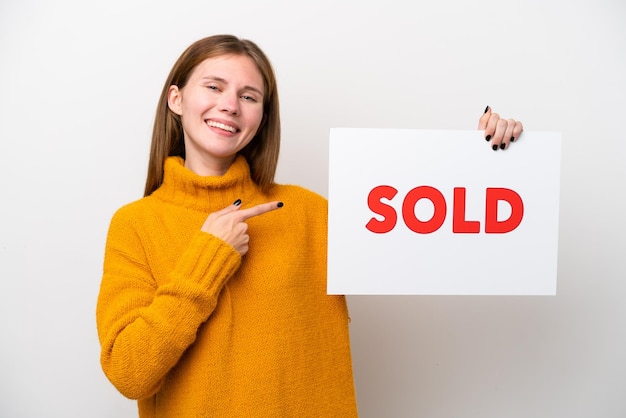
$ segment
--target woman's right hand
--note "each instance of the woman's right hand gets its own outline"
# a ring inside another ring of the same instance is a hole
[[[277,209],[283,206],[283,202],[270,202],[261,204],[245,209],[241,210],[241,200],[239,199],[231,205],[219,211],[210,214],[205,221],[201,228],[203,232],[209,233],[223,240],[233,247],[241,256],[245,255],[248,251],[250,238],[248,234],[248,226],[245,221],[251,217],[258,216]]]

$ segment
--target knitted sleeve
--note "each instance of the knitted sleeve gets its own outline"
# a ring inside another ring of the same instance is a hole
[[[220,291],[225,283],[241,265],[241,257],[230,245],[212,235],[199,231],[194,234],[187,247],[178,260],[166,283],[158,287],[151,273],[141,236],[131,219],[126,219],[118,213],[111,221],[106,245],[103,276],[97,306],[96,316],[101,349],[101,363],[106,376],[122,394],[131,399],[147,398],[157,392],[167,373],[178,361],[185,350],[195,339],[198,328],[209,316],[215,308]]]

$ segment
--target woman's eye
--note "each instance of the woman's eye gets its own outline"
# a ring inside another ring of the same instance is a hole
[[[209,88],[207,89],[214,90],[218,90],[218,87],[216,86],[211,85],[207,86]]]
[[[241,96],[241,98],[247,101],[257,102],[256,101],[256,99],[254,97],[246,95],[242,95],[244,96]]]

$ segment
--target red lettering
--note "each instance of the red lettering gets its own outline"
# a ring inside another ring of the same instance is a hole
[[[486,195],[485,233],[507,233],[512,231],[518,227],[522,221],[524,210],[523,202],[519,194],[512,190],[504,188],[487,188]],[[502,221],[498,221],[498,201],[506,201],[511,207],[511,214],[508,219]]]
[[[409,191],[405,197],[402,206],[402,216],[405,224],[411,231],[421,234],[427,234],[432,233],[440,229],[446,219],[447,209],[446,201],[442,193],[436,188],[429,186],[419,186]],[[511,189],[503,188],[486,188],[485,233],[496,234],[508,233],[516,229],[522,222],[524,211],[524,205],[521,196]],[[386,185],[381,185],[372,189],[368,196],[368,206],[371,211],[383,218],[381,221],[373,217],[367,222],[366,227],[370,232],[382,234],[389,232],[394,229],[397,223],[397,213],[393,207],[380,201],[383,199],[392,200],[398,192],[394,187]],[[454,187],[452,233],[480,233],[480,222],[475,220],[466,220],[466,189],[462,187]],[[415,213],[415,208],[420,199],[427,199],[433,204],[434,212],[431,218],[425,221],[418,219]],[[510,205],[511,213],[507,220],[498,220],[498,208],[500,200],[506,202]]]
[[[428,186],[419,186],[408,192],[404,200],[402,208],[402,213],[404,221],[408,228],[417,233],[426,234],[431,233],[439,229],[445,220],[447,208],[444,196],[435,188]],[[419,200],[424,198],[428,199],[434,204],[434,212],[431,219],[427,221],[420,221],[415,215],[415,206]]]
[[[368,196],[368,206],[372,212],[382,216],[384,218],[381,222],[375,218],[371,218],[366,227],[369,231],[380,234],[390,232],[395,226],[397,222],[397,215],[394,208],[381,202],[382,197],[383,198],[390,200],[397,194],[397,190],[390,186],[381,185],[372,189]]]
[[[453,213],[453,233],[480,233],[480,221],[469,221],[465,220],[466,200],[466,188],[454,188]]]

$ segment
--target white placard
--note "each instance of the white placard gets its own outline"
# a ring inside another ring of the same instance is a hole
[[[328,255],[328,294],[410,295],[556,295],[561,134],[552,132],[526,132],[506,150],[493,151],[480,131],[465,131],[335,128],[330,131]]]

